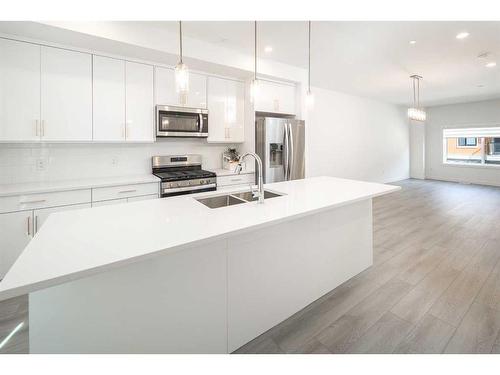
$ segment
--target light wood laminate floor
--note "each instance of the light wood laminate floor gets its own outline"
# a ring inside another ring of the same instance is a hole
[[[321,298],[288,319],[239,349],[235,353],[500,353],[500,188],[425,180],[406,180],[398,183],[403,190],[374,200],[374,265]],[[0,353],[20,353],[28,351],[28,299],[24,296],[0,303],[0,343],[21,321],[26,322],[0,351]]]

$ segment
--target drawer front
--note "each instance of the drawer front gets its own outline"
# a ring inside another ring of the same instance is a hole
[[[99,207],[103,206],[114,205],[118,204],[127,203],[127,199],[125,198],[121,199],[119,199],[100,201],[93,201],[92,203],[92,207]]]
[[[159,188],[159,183],[152,182],[154,183],[133,184],[129,185],[124,185],[111,187],[97,188],[92,189],[92,201],[99,201],[126,198],[143,195],[158,194]]]
[[[149,195],[138,196],[134,197],[128,198],[128,202],[133,202],[146,200],[157,199],[158,197],[158,195],[156,194],[151,194]]]
[[[217,177],[217,183],[218,187],[237,185],[254,184],[255,182],[254,174],[242,174],[238,175],[234,175],[224,176]]]
[[[91,203],[91,189],[83,189],[81,190],[75,190],[69,191],[48,193],[30,194],[16,196],[0,197],[0,212],[9,212],[29,210],[48,207],[52,207],[86,203]]]

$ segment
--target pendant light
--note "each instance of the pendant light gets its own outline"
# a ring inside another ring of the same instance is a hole
[[[411,120],[420,121],[422,122],[426,120],[426,113],[420,106],[420,82],[423,78],[418,75],[413,75],[409,77],[412,81],[413,93],[413,106],[408,109],[408,118]]]
[[[308,89],[306,95],[306,106],[310,108],[314,105],[314,96],[311,90],[311,21],[308,21]]]
[[[179,95],[180,103],[186,104],[187,100],[187,96],[189,91],[189,71],[187,66],[183,62],[183,48],[182,41],[183,43],[182,34],[182,21],[179,21],[179,61],[175,68],[175,79],[176,91]]]
[[[258,90],[257,69],[257,21],[254,21],[254,77],[251,83],[250,92],[250,99],[252,103],[254,103],[258,94]]]

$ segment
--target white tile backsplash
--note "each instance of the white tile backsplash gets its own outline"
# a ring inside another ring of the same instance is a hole
[[[229,145],[219,145],[207,144],[205,140],[164,139],[152,144],[0,144],[0,184],[47,181],[53,181],[71,179],[135,175],[151,173],[151,156],[156,155],[179,154],[191,153],[203,155],[203,168],[221,168],[221,154]],[[37,166],[37,160],[43,160],[44,169],[40,170]]]

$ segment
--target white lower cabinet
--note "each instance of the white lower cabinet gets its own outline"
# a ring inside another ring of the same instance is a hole
[[[255,184],[255,173],[246,173],[244,174],[239,174],[223,176],[217,176],[217,187],[234,186],[240,185],[243,186],[249,186]]]
[[[46,220],[50,214],[58,212],[73,210],[85,208],[91,208],[90,202],[85,204],[80,204],[58,207],[54,207],[41,209],[33,211],[33,233],[36,234]]]
[[[0,279],[2,279],[10,268],[15,262],[26,246],[41,227],[51,213],[91,207],[90,203],[85,204],[79,204],[57,207],[44,208],[40,209],[5,213],[0,214]]]
[[[33,230],[32,211],[27,211],[7,213],[0,214],[0,278],[1,280],[26,246],[32,237]]]
[[[152,194],[150,195],[140,196],[128,198],[127,201],[130,202],[142,201],[146,200],[157,199],[158,197],[158,195],[156,194]]]
[[[125,203],[130,202],[142,201],[144,200],[157,199],[159,195],[155,194],[149,194],[151,195],[136,196],[127,198],[113,199],[109,200],[99,201],[92,202],[92,207],[96,207],[112,205]]]
[[[93,201],[92,203],[92,207],[96,207],[112,205],[124,203],[127,203],[127,198],[123,198],[121,199],[116,199],[101,201]]]

